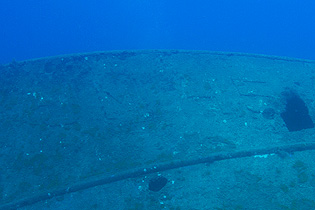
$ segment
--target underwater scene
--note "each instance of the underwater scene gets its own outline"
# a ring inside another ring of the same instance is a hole
[[[31,1],[27,3],[17,0],[0,2],[1,41],[0,63],[0,210],[33,210],[37,209],[86,210],[94,209],[133,210],[161,209],[176,210],[315,210],[315,125],[315,43],[313,39],[315,19],[312,14],[315,4],[310,1],[228,1],[172,1],[130,0],[113,2],[53,1]]]

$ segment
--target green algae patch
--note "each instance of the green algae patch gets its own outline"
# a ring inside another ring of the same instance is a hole
[[[307,167],[305,163],[299,160],[298,160],[293,164],[292,168],[296,171],[297,175],[298,181],[300,184],[305,183],[309,180],[309,176],[307,172]]]

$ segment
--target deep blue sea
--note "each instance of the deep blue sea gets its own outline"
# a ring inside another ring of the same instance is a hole
[[[131,0],[116,1],[108,0],[103,1],[97,0],[84,1],[78,0],[30,0],[26,1],[18,0],[1,0],[0,5],[0,64],[9,62],[54,55],[98,51],[134,49],[181,49],[242,52],[284,56],[309,59],[315,59],[315,41],[314,37],[315,31],[315,0],[237,0]]]

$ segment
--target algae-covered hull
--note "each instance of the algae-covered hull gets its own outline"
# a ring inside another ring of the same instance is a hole
[[[315,135],[312,122],[315,118],[314,100],[315,62],[304,60],[248,54],[195,51],[157,50],[153,51],[124,51],[102,52],[61,56],[12,63],[0,67],[0,108],[1,112],[0,130],[1,160],[0,179],[0,208],[43,209],[252,209],[294,209],[298,205],[311,210],[315,205],[314,196],[315,177],[313,163],[315,153],[312,145]],[[149,182],[160,176],[167,178],[168,182],[157,191],[149,190]],[[199,159],[223,154],[232,157],[206,164],[199,164]],[[233,157],[239,151],[253,151],[277,146],[277,150],[262,150],[268,154],[251,154],[247,156]],[[302,152],[293,145],[308,142]],[[161,171],[145,172],[162,166]],[[122,179],[112,179],[118,174],[123,174]],[[106,183],[104,179],[114,180]]]

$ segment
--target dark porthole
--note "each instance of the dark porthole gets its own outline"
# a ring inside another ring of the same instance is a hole
[[[286,94],[286,106],[285,111],[281,113],[281,116],[284,121],[286,126],[290,132],[295,131],[299,131],[305,129],[314,128],[314,124],[309,114],[308,108],[307,107],[305,103],[296,93],[290,92]]]
[[[161,190],[167,183],[168,180],[164,177],[163,176],[159,176],[159,177],[151,179],[149,182],[149,190],[152,191],[157,192]]]

